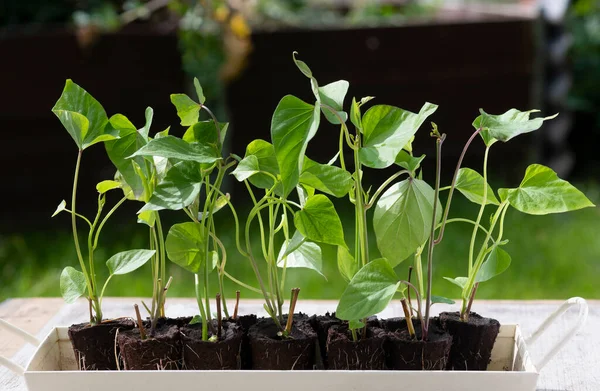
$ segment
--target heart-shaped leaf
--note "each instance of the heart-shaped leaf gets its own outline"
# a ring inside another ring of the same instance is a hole
[[[400,281],[397,276],[392,267],[386,259],[382,258],[371,261],[368,263],[357,272],[342,295],[336,310],[336,315],[339,319],[346,320],[354,320],[363,319],[376,314],[384,310],[392,299],[400,284]]]
[[[469,168],[461,168],[459,171],[456,182],[455,187],[458,190],[469,200],[477,204],[481,205],[483,201],[484,189],[484,178],[477,172]],[[487,187],[486,204],[499,205],[499,203],[492,189],[488,183]]]
[[[475,278],[476,283],[480,282],[484,282],[489,280],[494,277],[504,272],[510,265],[511,261],[511,257],[506,251],[496,245],[489,254],[479,270]]]
[[[324,195],[318,194],[308,198],[303,208],[295,213],[294,218],[294,223],[296,227],[305,238],[317,242],[345,246],[343,228],[339,217],[332,202]]]
[[[349,87],[349,83],[345,80],[340,80],[318,88],[318,91],[322,107],[322,111],[328,121],[333,124],[340,124],[339,116],[345,123],[348,116],[346,112],[343,111],[343,102]],[[327,108],[323,107],[324,104],[334,109],[338,116],[334,114]]]
[[[411,139],[426,119],[435,112],[438,106],[430,103],[425,103],[418,114],[392,106],[384,105],[377,105],[370,108],[364,115],[362,119],[362,130],[364,135],[363,146],[360,150],[359,153],[361,163],[368,167],[375,168],[384,168],[388,167],[394,163],[399,153]]]
[[[117,138],[119,132],[115,132],[110,128],[105,129],[108,122],[107,115],[101,104],[86,91],[75,83],[70,78],[66,82],[61,96],[51,111],[58,117],[77,145],[82,150],[96,143]]]
[[[497,140],[505,142],[521,134],[532,132],[540,128],[544,121],[555,118],[558,114],[549,117],[529,119],[530,114],[540,110],[532,110],[524,112],[514,109],[509,110],[503,114],[499,115],[493,115],[487,114],[482,108],[480,110],[481,115],[475,119],[472,126],[476,129],[482,128],[480,133],[486,145],[491,146]]]
[[[155,188],[151,198],[139,212],[167,209],[174,210],[179,210],[191,205],[198,195],[200,191],[203,178],[200,172],[200,168],[198,163],[191,161],[183,161],[178,163],[170,169],[161,183]]]
[[[311,187],[315,189],[339,198],[345,196],[352,189],[353,182],[351,174],[347,171],[335,166],[318,163],[306,157],[300,179],[300,183]]]
[[[399,166],[411,172],[411,173],[415,173],[420,166],[421,162],[425,159],[426,155],[422,155],[419,157],[414,157],[404,150],[401,150],[395,159],[395,163]]]
[[[198,273],[204,266],[206,259],[204,230],[202,225],[194,222],[187,222],[173,225],[169,231],[166,241],[166,248],[169,259],[176,264],[185,269],[193,273]]]
[[[235,170],[231,173],[236,177],[237,180],[241,182],[247,179],[256,174],[260,173],[260,168],[258,158],[254,155],[247,156],[238,163]]]
[[[254,156],[258,159],[259,174],[258,172],[249,177],[250,183],[259,188],[265,189],[269,189],[273,187],[274,183],[273,177],[277,177],[279,174],[279,167],[273,145],[266,141],[261,139],[256,139],[246,146],[246,152],[245,157]],[[264,173],[270,173],[272,176],[268,175]]]
[[[200,109],[200,105],[185,94],[171,94],[170,98],[172,103],[177,109],[177,114],[181,120],[181,126],[189,126],[193,125],[198,122]]]
[[[271,137],[280,172],[283,191],[283,195],[287,196],[295,187],[298,184],[305,153],[308,143],[314,136],[318,128],[320,120],[319,105],[313,106],[291,95],[286,95],[279,103],[273,115],[271,125]]]
[[[432,223],[433,211],[434,190],[423,180],[409,178],[393,185],[385,191],[376,204],[373,220],[374,229],[378,247],[382,255],[388,259],[391,265],[395,266],[413,254],[429,237]],[[441,218],[441,206],[437,211],[436,221]]]
[[[96,187],[97,191],[101,194],[103,194],[111,190],[116,189],[121,187],[121,183],[117,181],[111,180],[104,180],[96,185]]]
[[[183,140],[173,136],[165,136],[151,141],[131,155],[131,157],[140,156],[157,156],[172,159],[176,159],[186,161],[194,161],[200,163],[213,163],[220,158],[220,157],[211,146],[197,143],[188,143]]]
[[[325,277],[322,271],[322,249],[314,242],[303,241],[296,249],[289,251],[288,248],[292,240],[286,240],[281,247],[278,258],[277,266],[281,268],[285,267],[288,268],[305,268],[313,270]],[[286,252],[290,252],[287,255]]]
[[[516,209],[524,213],[535,215],[541,215],[553,213],[560,213],[595,206],[584,194],[568,182],[559,178],[553,170],[545,166],[537,164],[533,164],[528,167],[524,177],[519,187],[514,189],[499,189],[499,195],[502,201],[507,200]]]
[[[66,303],[70,304],[75,302],[78,298],[85,294],[86,290],[86,281],[85,277],[83,273],[69,266],[64,268],[61,274],[60,279],[60,286],[61,294]]]
[[[354,258],[347,248],[343,246],[337,246],[337,261],[338,269],[343,278],[348,282],[351,281],[354,276],[358,270],[358,266]]]
[[[62,200],[60,204],[57,207],[54,213],[53,213],[51,217],[54,217],[61,212],[66,209],[66,201],[64,200]]]
[[[136,250],[131,250],[120,252],[112,256],[106,263],[107,266],[111,275],[121,275],[129,273],[144,265],[156,252],[155,250],[135,249]]]

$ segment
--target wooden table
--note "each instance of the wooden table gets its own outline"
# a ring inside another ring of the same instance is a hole
[[[555,358],[542,370],[538,384],[538,391],[600,391],[600,307],[600,301],[589,301],[590,310],[587,324]],[[72,305],[67,305],[60,299],[11,299],[0,304],[0,317],[42,339],[55,326],[72,324],[86,321],[88,311],[86,301],[80,301]],[[525,335],[529,334],[562,302],[552,301],[476,301],[473,307],[475,311],[497,319],[502,323],[517,323],[521,325]],[[29,345],[24,345],[22,341],[4,331],[0,331],[0,354],[11,358],[24,367],[35,349]],[[575,314],[570,311],[554,325],[536,346],[530,347],[531,354],[534,358],[538,357],[553,343],[561,338],[562,332],[570,327]],[[133,316],[132,304],[140,300],[128,298],[107,298],[104,302],[104,312],[106,317]],[[167,306],[168,315],[173,317],[193,314],[198,312],[193,299],[169,299]],[[23,380],[4,368],[0,368],[0,391],[26,391]],[[307,313],[322,313],[335,308],[335,301],[299,301],[296,310]],[[240,313],[253,313],[264,314],[261,301],[249,301],[242,302]],[[393,303],[379,316],[384,317],[402,316],[402,310],[398,303]],[[458,310],[458,305],[449,306],[435,305],[432,311]]]

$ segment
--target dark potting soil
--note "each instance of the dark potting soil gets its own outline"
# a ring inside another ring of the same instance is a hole
[[[118,337],[118,341],[125,370],[173,370],[181,368],[182,353],[179,329],[176,325],[169,325],[165,324],[157,327],[153,337],[149,337],[151,331],[146,327],[146,333],[149,338],[142,340],[138,328],[119,333]]]
[[[221,337],[218,341],[202,341],[202,323],[184,326],[180,330],[183,355],[183,369],[194,370],[236,370],[241,368],[241,357],[240,357],[243,334],[242,328],[234,322],[225,321],[222,326]],[[213,320],[213,325],[216,330],[217,322]],[[209,329],[209,338],[213,336]]]
[[[251,326],[248,333],[250,342],[252,362],[252,369],[261,370],[309,370],[314,368],[315,364],[315,360],[316,346],[318,342],[316,333],[311,326],[306,315],[298,314],[294,316],[292,331],[289,337],[285,338],[278,336],[279,329],[271,318],[259,319],[255,325]],[[284,321],[283,326],[288,316],[284,316]]]
[[[447,364],[452,342],[452,336],[442,329],[437,318],[432,318],[429,324],[428,341],[421,340],[422,333],[421,322],[417,319],[413,319],[416,338],[411,338],[408,332],[405,319],[401,318],[387,319],[384,324],[388,332],[388,338],[386,344],[386,361],[388,369],[395,370],[444,370]]]
[[[359,338],[358,341],[353,341],[351,333],[346,325],[333,325],[328,329],[327,346],[328,369],[341,370],[381,370],[385,369],[385,352],[384,347],[387,333],[382,328],[367,326],[367,338]]]
[[[327,338],[329,329],[333,326],[338,326],[342,324],[341,320],[335,317],[335,313],[330,314],[328,311],[325,315],[314,315],[309,318],[309,322],[317,334],[318,340],[318,349],[319,351],[316,355],[316,369],[328,369],[327,346]]]
[[[242,315],[237,317],[235,321],[241,328],[243,332],[240,358],[241,356],[241,369],[247,370],[252,368],[252,359],[249,336],[248,337],[248,332],[251,326],[257,323],[257,316],[253,314],[248,315]]]
[[[98,325],[92,326],[88,323],[79,324],[75,324],[69,327],[68,332],[76,358],[78,358],[79,366],[80,370],[116,370],[117,366],[116,357],[118,357],[118,347],[115,353],[115,338],[117,331],[121,332],[132,329],[135,325],[133,321],[125,318],[104,321]]]
[[[468,322],[464,322],[460,320],[460,314],[457,312],[444,312],[440,314],[440,321],[443,327],[452,335],[453,339],[452,347],[447,367],[448,370],[486,370],[490,360],[493,347],[500,328],[500,324],[497,320],[489,318],[485,318],[473,312],[470,313]]]

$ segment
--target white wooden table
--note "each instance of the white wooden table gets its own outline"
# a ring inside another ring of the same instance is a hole
[[[600,391],[600,301],[589,301],[590,310],[587,324],[581,332],[542,370],[538,384],[538,391]],[[55,326],[64,326],[85,321],[88,313],[87,302],[81,301],[71,305],[62,304],[61,299],[13,299],[0,304],[0,317],[42,338]],[[530,333],[562,302],[556,301],[476,301],[473,306],[473,310],[486,316],[496,318],[502,323],[517,323],[521,325],[525,335]],[[0,354],[11,357],[22,366],[26,365],[34,350],[32,346],[23,344],[14,336],[0,330]],[[530,349],[533,357],[540,357],[545,348],[561,338],[562,332],[570,327],[576,314],[568,312],[543,337],[538,344]],[[107,298],[104,302],[105,317],[133,316],[133,303],[139,303],[138,299],[118,298]],[[197,310],[194,299],[170,299],[167,303],[167,314],[172,317],[195,314]],[[23,380],[4,368],[0,368],[0,391],[26,391]],[[310,314],[334,310],[336,303],[331,301],[300,301],[295,310]],[[261,301],[244,301],[240,307],[240,314],[251,313],[264,314]],[[402,311],[398,303],[394,303],[379,316],[384,318],[402,316]],[[432,312],[457,310],[458,306],[435,305]]]

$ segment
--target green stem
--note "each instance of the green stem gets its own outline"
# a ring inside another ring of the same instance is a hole
[[[487,164],[490,147],[487,146],[484,153],[483,170],[484,187],[483,192],[483,198],[479,210],[475,225],[473,229],[470,243],[469,252],[469,270],[468,268],[469,275],[472,271],[473,265],[473,261],[474,249],[477,235],[478,231],[478,227],[481,221],[487,202],[488,191],[487,180]]]
[[[120,200],[120,201],[116,203],[113,207],[105,216],[96,230],[94,237],[94,241],[93,248],[96,249],[98,244],[99,236],[105,224],[115,211],[127,200],[127,195]]]
[[[441,154],[442,146],[446,136],[443,134],[437,137],[436,142],[436,180],[433,204],[431,229],[429,239],[427,270],[427,293],[425,309],[425,318],[423,322],[422,339],[425,342],[428,338],[430,312],[432,291],[433,269],[433,255],[435,244],[435,239],[436,217],[438,204],[441,172]]]
[[[88,291],[88,299],[92,301],[95,296],[95,292],[93,287],[86,267],[83,258],[80,247],[77,230],[76,211],[76,201],[79,172],[81,163],[82,154],[83,150],[79,149],[78,153],[73,184],[71,205],[72,211],[71,218],[72,216],[72,229],[77,258],[85,278]],[[90,313],[90,324],[95,324],[97,323]],[[98,318],[98,314],[96,312],[96,319]],[[100,313],[100,320],[102,315]]]
[[[359,155],[359,149],[361,141],[359,133],[357,134],[355,140],[357,148],[354,149],[355,177],[355,213],[357,220],[357,228],[358,228],[356,241],[360,244],[357,249],[360,251],[356,254],[357,259],[360,259],[359,266],[365,266],[368,262],[368,250],[366,213],[365,204],[363,197],[362,180],[360,172],[361,170],[361,165]]]
[[[208,338],[208,321],[205,308],[202,301],[202,297],[200,285],[200,279],[198,274],[196,272],[195,277],[195,290],[196,298],[198,306],[202,320],[202,340],[207,342]]]
[[[160,215],[158,211],[155,214],[155,219],[157,235],[156,236],[157,241],[156,244],[159,255],[158,258],[156,274],[156,278],[160,277],[161,281],[166,281],[166,254],[164,234],[161,221]],[[157,299],[159,307],[158,310],[160,317],[165,317],[164,299],[162,301],[158,295]],[[163,293],[158,290],[157,294],[160,295]]]
[[[477,228],[482,231],[486,234],[489,232],[486,228],[472,220],[464,218],[451,218],[453,219],[448,219],[445,224],[448,224],[456,222],[463,222],[468,223],[473,225]],[[441,223],[440,222],[436,227],[437,230],[441,227]]]

